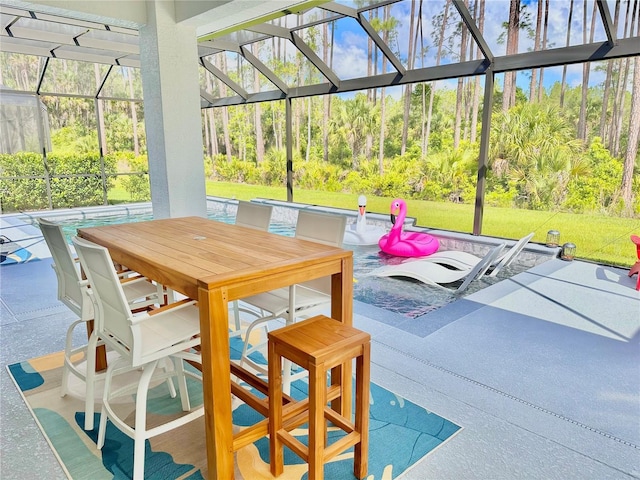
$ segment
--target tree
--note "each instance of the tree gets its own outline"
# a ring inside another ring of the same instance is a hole
[[[473,90],[472,111],[471,117],[470,138],[471,143],[476,143],[477,129],[480,99],[480,76],[476,76],[474,80]],[[481,34],[484,34],[484,24],[485,4],[485,0],[480,0],[479,5],[478,4],[478,0],[476,0],[475,7],[476,16],[478,19],[478,28]],[[476,58],[481,58],[481,51],[479,46],[476,47]]]
[[[463,97],[464,80],[461,76],[457,81],[456,100],[454,135],[454,148],[458,147],[460,143],[460,132],[462,121],[462,111],[464,106]],[[467,60],[466,55],[468,31],[466,25],[459,21],[458,27],[461,31],[460,50],[459,61],[464,62]],[[468,0],[464,0],[464,4],[468,7]],[[466,111],[469,109],[465,108],[463,109]]]
[[[582,157],[583,143],[575,138],[573,128],[555,108],[529,103],[522,103],[506,112],[500,112],[492,122],[493,127],[491,135],[489,158],[492,174],[497,178],[506,182],[505,187],[516,187],[521,198],[525,199],[530,208],[543,209],[561,205],[566,195],[566,188],[573,175],[584,173],[581,161]]]
[[[259,165],[264,159],[265,149],[262,125],[262,110],[260,102],[254,105],[255,112],[254,119],[256,139],[256,160]],[[254,68],[253,84],[255,93],[260,91],[260,79],[258,70]],[[252,54],[259,57],[258,47],[257,43],[252,43]]]
[[[534,38],[534,44],[533,51],[540,51],[541,42],[540,37],[543,11],[542,10],[542,0],[538,0],[538,5],[536,19],[536,24]],[[531,72],[529,100],[532,103],[536,97],[537,87],[537,69],[533,68]]]
[[[451,3],[451,0],[446,0],[443,13],[434,17],[432,21],[434,28],[438,26],[440,27],[437,39],[438,45],[435,64],[436,66],[440,65],[442,54],[443,45],[445,40],[445,34],[448,21],[448,14]],[[423,153],[425,156],[428,152],[429,146],[429,139],[431,131],[431,126],[433,114],[433,108],[435,92],[435,82],[430,83],[429,105],[427,111],[427,122],[425,138],[424,142],[425,146]]]
[[[334,129],[344,136],[349,144],[352,154],[352,167],[354,170],[358,168],[358,156],[361,152],[367,135],[372,132],[374,125],[372,106],[364,93],[357,93],[353,99],[349,99],[343,102],[340,106],[337,119],[333,119]]]
[[[520,0],[511,0],[510,4],[508,24],[506,26],[507,30],[506,51],[506,55],[512,55],[518,53],[518,49],[520,24],[520,11],[521,7]],[[516,72],[506,72],[504,77],[503,98],[503,102],[502,106],[504,113],[515,105],[516,95]]]
[[[570,47],[570,40],[572,20],[573,14],[574,4],[574,0],[570,0],[569,11],[568,15],[567,26],[566,47]],[[561,84],[560,101],[560,108],[564,107],[564,100],[566,84],[567,64],[563,65],[563,70]]]
[[[401,154],[405,154],[407,142],[409,121],[409,115],[411,100],[412,84],[405,85],[404,94],[404,102],[402,139]],[[414,29],[415,7],[415,1],[410,2],[411,3],[409,32],[408,37],[408,48],[407,69],[411,70],[414,68],[415,54],[415,46],[416,40],[414,40]]]
[[[587,138],[587,116],[588,88],[590,72],[590,64],[585,62],[583,66],[582,98],[577,131],[577,136],[585,142]],[[593,41],[595,29],[595,21],[597,9],[597,5],[594,1],[593,7],[589,41],[592,43]],[[583,15],[584,24],[583,33],[583,43],[587,44],[587,31],[586,27],[587,21],[587,0],[585,0],[583,7],[584,8]]]
[[[627,144],[627,148],[624,160],[623,173],[621,189],[621,195],[624,202],[626,213],[631,214],[633,210],[632,203],[632,197],[633,175],[638,149],[638,144],[640,136],[640,61],[638,56],[633,60],[634,68],[631,111],[629,125],[629,136]],[[640,24],[638,29],[640,33]]]

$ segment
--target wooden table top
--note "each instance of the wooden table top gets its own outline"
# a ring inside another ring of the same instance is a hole
[[[224,223],[199,217],[183,217],[78,229],[78,235],[108,248],[114,261],[138,271],[191,298],[198,298],[197,286],[209,289],[219,286],[268,278],[269,275],[285,273],[289,270],[299,269],[304,262],[317,268],[319,263],[340,261],[352,257],[352,251],[321,244]],[[239,298],[230,293],[230,299]]]

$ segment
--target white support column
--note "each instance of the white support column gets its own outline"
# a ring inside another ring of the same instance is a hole
[[[174,1],[147,2],[147,24],[140,29],[141,72],[144,98],[144,108],[153,212],[155,218],[164,218],[196,215],[206,217],[206,199],[203,156],[196,29],[175,23]]]

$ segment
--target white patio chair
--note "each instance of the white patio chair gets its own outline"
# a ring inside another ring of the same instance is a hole
[[[483,258],[467,252],[451,250],[438,251],[426,257],[415,260],[408,260],[402,263],[407,263],[415,261],[420,261],[431,262],[449,266],[461,270],[469,270],[476,266]],[[489,267],[489,272],[487,276],[495,277],[501,270],[511,264],[535,234],[532,232],[518,240],[513,246],[508,249],[503,251],[493,262]]]
[[[463,292],[469,285],[473,281],[481,278],[486,272],[489,267],[501,253],[505,246],[504,243],[491,249],[472,269],[462,270],[451,269],[437,263],[430,262],[424,259],[401,263],[396,265],[388,265],[371,271],[368,275],[377,276],[383,276],[406,277],[413,278],[424,283],[440,286],[443,284],[448,284],[463,280],[461,284],[455,291],[457,294]]]
[[[95,370],[96,347],[103,345],[94,331],[87,343],[77,347],[73,347],[73,335],[75,328],[94,319],[94,311],[92,303],[87,293],[87,281],[82,279],[78,263],[73,256],[60,225],[45,219],[39,218],[38,222],[54,262],[52,266],[56,274],[58,285],[58,299],[80,318],[67,328],[64,353],[64,364],[61,391],[63,397],[70,392],[69,386],[70,374],[74,375],[85,383],[85,430],[93,429],[95,395],[95,381],[104,376],[104,372],[98,375]],[[141,275],[122,279],[126,299],[134,309],[164,304],[165,300],[165,293],[161,285],[151,283]]]
[[[250,324],[246,331],[240,365],[244,367],[246,365],[260,373],[267,374],[267,365],[259,363],[250,357],[256,352],[263,352],[267,340],[258,342],[251,338],[252,331],[259,327],[268,327],[268,322],[281,317],[287,324],[294,323],[297,319],[309,317],[321,311],[331,304],[331,277],[324,277],[288,287],[281,288],[242,299],[246,303],[255,308],[257,319]],[[301,210],[298,214],[295,233],[296,238],[338,247],[342,246],[346,221],[346,216]],[[283,382],[285,393],[289,393],[290,382],[296,377],[291,377],[291,367],[285,364]],[[262,354],[266,363],[266,354]]]
[[[235,221],[236,225],[268,232],[271,220],[273,207],[269,205],[260,204],[244,201],[239,201]],[[238,300],[232,302],[231,309],[232,307],[234,318],[234,326],[235,330],[230,333],[231,337],[242,335],[246,331],[246,327],[243,328],[240,315],[244,311],[254,316],[258,315],[254,310],[250,310],[240,305]]]
[[[204,409],[203,405],[191,410],[186,381],[187,376],[200,379],[198,373],[185,371],[184,360],[201,363],[200,357],[191,349],[200,344],[199,329],[199,312],[195,301],[188,299],[148,312],[133,314],[128,303],[107,249],[86,240],[75,237],[73,242],[90,284],[89,293],[94,305],[96,329],[100,338],[120,355],[118,359],[109,363],[106,373],[97,445],[100,450],[104,445],[108,418],[120,430],[134,440],[134,456],[133,479],[144,479],[145,444],[147,439],[183,425],[203,415]],[[177,376],[182,410],[187,413],[152,428],[147,428],[147,396],[152,380],[166,380],[169,386],[169,394],[175,399],[176,392],[170,378]],[[119,415],[118,402],[111,401],[125,396],[129,397],[135,392],[135,419],[132,427],[127,422],[128,413]],[[140,377],[136,383],[115,387],[114,376],[136,371]],[[164,372],[155,370],[161,363],[172,368],[165,368]]]

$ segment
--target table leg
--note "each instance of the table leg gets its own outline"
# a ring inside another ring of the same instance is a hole
[[[199,304],[200,315],[203,391],[205,414],[205,425],[208,471],[208,479],[232,480],[234,476],[233,443],[231,396],[228,323],[228,303],[226,287],[210,290],[199,288]]]
[[[106,370],[107,366],[106,349],[104,345],[99,345],[96,349],[95,372],[101,372]],[[91,338],[91,336],[94,330],[94,320],[90,320],[86,322],[87,334],[87,338]]]
[[[332,318],[350,326],[353,324],[353,261],[351,257],[342,261],[342,269],[341,273],[332,275],[332,291],[331,314]],[[333,368],[331,372],[331,381],[332,385],[342,385],[342,394],[340,398],[332,401],[331,408],[346,418],[351,418],[352,408],[352,367],[351,362],[343,365]]]

